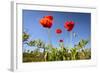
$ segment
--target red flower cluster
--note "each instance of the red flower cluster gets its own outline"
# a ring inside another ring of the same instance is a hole
[[[66,31],[71,31],[73,28],[75,23],[72,21],[68,21],[66,23],[65,21],[64,27],[68,30]]]
[[[62,30],[58,28],[58,30],[57,28],[55,32],[58,34],[61,34],[62,32]]]
[[[51,28],[52,26],[53,16],[44,16],[41,20],[40,18],[40,23],[43,27],[47,28]]]

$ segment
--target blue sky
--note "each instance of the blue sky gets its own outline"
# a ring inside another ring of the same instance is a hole
[[[53,21],[53,25],[51,29],[50,30],[51,36],[51,40],[54,47],[58,47],[58,41],[59,39],[63,39],[64,41],[65,46],[69,46],[70,38],[70,33],[64,28],[64,24],[66,21],[70,21],[71,20],[75,22],[75,26],[72,31],[73,33],[74,31],[77,35],[77,37],[73,37],[72,40],[72,46],[73,46],[78,43],[80,39],[88,39],[91,35],[91,14],[89,13],[83,13],[67,12],[62,12],[48,11],[44,11],[28,10],[23,10],[23,31],[27,32],[30,35],[30,39],[28,40],[40,39],[46,43],[48,43],[48,40],[47,29],[44,28],[40,25],[39,20],[44,16],[48,15],[52,15],[54,19]],[[56,33],[55,35],[55,31],[57,27],[58,28],[62,29],[63,33],[58,37]],[[33,49],[33,47],[30,47],[26,45],[23,45],[23,48],[26,49]],[[90,43],[85,47],[89,47],[90,49]]]

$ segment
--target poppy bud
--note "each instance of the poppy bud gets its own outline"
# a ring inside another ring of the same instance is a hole
[[[56,28],[56,33],[59,34],[63,33],[62,32],[62,30],[58,28],[57,30]]]

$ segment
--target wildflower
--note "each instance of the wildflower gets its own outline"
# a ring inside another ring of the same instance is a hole
[[[76,24],[72,21],[66,21],[64,25],[65,29],[67,29],[67,31],[72,31],[73,27],[74,29],[74,24]]]
[[[57,28],[55,32],[58,34],[61,34],[62,32],[62,30],[58,28],[58,30]]]
[[[52,26],[52,21],[50,19],[46,18],[42,18],[41,20],[40,18],[40,24],[45,28],[51,28]]]
[[[62,38],[61,40],[60,38],[59,42],[63,42]]]

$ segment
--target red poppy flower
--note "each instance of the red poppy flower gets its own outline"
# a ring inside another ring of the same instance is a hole
[[[50,19],[46,18],[42,18],[41,20],[40,18],[40,23],[43,27],[47,28],[51,28],[52,24],[52,21]]]
[[[63,33],[62,32],[62,30],[58,28],[57,30],[56,28],[56,33],[59,34]]]
[[[74,22],[72,21],[69,21],[65,22],[64,27],[68,30],[66,31],[71,31],[72,30],[74,26]]]
[[[53,20],[53,16],[51,16],[47,15],[49,16],[44,16],[44,18],[49,18],[47,19]]]
[[[59,39],[59,42],[63,42],[62,38],[60,41]]]

